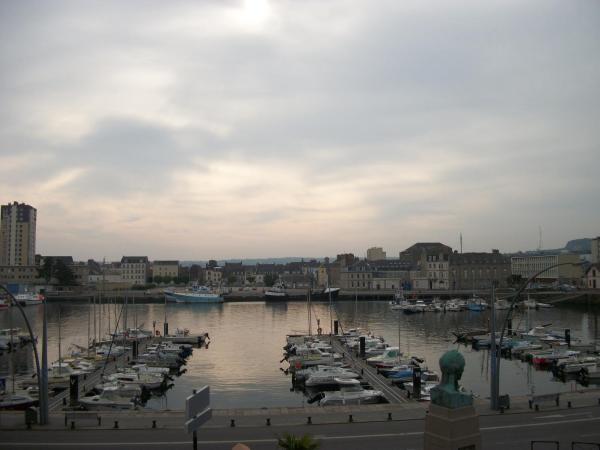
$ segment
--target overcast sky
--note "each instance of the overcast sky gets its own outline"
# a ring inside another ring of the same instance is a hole
[[[542,227],[544,248],[561,247],[568,239],[600,235],[600,4],[597,0],[375,1],[346,0],[232,1],[0,1],[0,202],[24,201],[38,208],[38,253],[114,259],[126,254],[185,259],[335,254],[349,251],[362,256],[369,246],[383,246],[390,256],[418,241],[440,241],[456,248],[462,231],[465,251],[533,249],[538,246],[538,226]]]

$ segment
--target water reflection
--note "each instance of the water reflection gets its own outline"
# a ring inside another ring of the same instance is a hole
[[[197,305],[167,304],[143,304],[129,305],[127,312],[128,325],[139,324],[152,331],[153,324],[162,332],[165,311],[170,329],[187,328],[194,332],[208,331],[212,341],[207,349],[196,349],[187,364],[185,373],[174,380],[175,385],[160,398],[151,397],[145,407],[159,409],[181,409],[191,390],[207,384],[211,386],[213,405],[218,408],[229,407],[296,406],[305,404],[306,399],[300,392],[291,391],[291,377],[280,370],[286,363],[280,364],[286,334],[306,331],[308,314],[306,303],[239,303]],[[409,316],[390,310],[386,302],[337,302],[332,319],[340,321],[342,329],[359,326],[370,329],[394,346],[399,342],[404,352],[425,358],[430,366],[437,370],[437,360],[444,351],[457,347],[464,355],[467,363],[462,382],[468,390],[483,397],[489,396],[489,355],[487,350],[479,351],[455,343],[453,333],[457,328],[487,326],[487,313],[432,313]],[[107,333],[118,322],[121,327],[125,318],[120,305],[93,306],[86,304],[48,304],[49,360],[58,359],[58,313],[60,308],[63,355],[71,343],[85,345],[89,336]],[[501,391],[521,395],[532,392],[545,393],[570,390],[576,387],[574,380],[566,383],[553,381],[551,372],[537,370],[517,360],[503,359],[501,365]],[[531,325],[552,323],[554,329],[571,328],[573,336],[587,340],[598,338],[598,311],[557,308],[530,312]],[[320,320],[322,328],[328,333],[330,325],[329,309],[327,303],[313,303],[313,330],[317,329],[316,320]],[[20,353],[14,364],[18,371],[33,371],[31,348]],[[37,334],[41,337],[42,307],[27,307],[26,312]],[[6,353],[0,359],[0,371],[5,375],[12,371]],[[518,316],[513,322],[514,328],[525,328],[526,316]],[[1,312],[0,328],[8,328],[8,312]],[[24,328],[21,318],[13,315],[14,325]]]

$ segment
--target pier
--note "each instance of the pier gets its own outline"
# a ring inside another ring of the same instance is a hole
[[[358,373],[360,373],[362,378],[370,384],[373,388],[382,392],[389,403],[394,404],[407,403],[410,401],[401,394],[399,389],[392,385],[388,384],[383,376],[377,373],[376,369],[370,366],[362,359],[354,355],[351,350],[345,347],[336,336],[331,336],[331,345],[335,352],[343,355],[344,361],[350,363],[351,367]]]

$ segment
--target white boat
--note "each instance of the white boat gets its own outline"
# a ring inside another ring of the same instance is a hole
[[[152,367],[145,364],[135,364],[131,366],[131,369],[137,372],[142,373],[146,372],[151,373],[160,374],[164,376],[168,375],[170,371],[170,369],[166,367]]]
[[[38,305],[44,303],[44,297],[43,295],[30,292],[25,292],[25,293],[14,295],[15,299],[19,304],[24,305]]]
[[[377,367],[385,365],[389,365],[391,366],[398,362],[402,355],[398,347],[389,347],[380,355],[374,356],[366,360],[367,364],[374,367]]]
[[[175,291],[165,290],[164,293],[168,301],[174,301],[177,303],[222,303],[224,300],[221,294],[212,290],[208,287],[204,286],[197,286],[195,285],[185,291]]]
[[[132,384],[150,390],[156,389],[160,388],[164,380],[163,374],[155,374],[146,372],[144,373],[135,373],[131,372],[125,373],[118,372],[105,377],[109,381],[117,381],[123,384],[128,385]]]
[[[352,386],[348,387],[345,387],[339,390],[325,393],[319,402],[320,406],[348,405],[375,404],[381,402],[384,397],[381,391],[373,390],[366,390],[359,386]]]
[[[459,304],[452,300],[447,302],[445,308],[447,312],[457,312],[461,311]]]
[[[119,394],[117,388],[108,388],[108,387],[103,390],[101,394],[88,397],[79,398],[79,402],[86,410],[95,411],[118,410],[131,410],[135,408],[135,403],[129,398],[124,397]]]
[[[24,394],[10,393],[0,394],[0,410],[24,410],[31,406],[34,406],[37,402],[37,400],[28,395]]]
[[[102,393],[105,390],[113,390],[115,394],[125,398],[131,399],[142,395],[142,389],[139,385],[131,384],[127,384],[116,381],[108,381],[110,382],[101,383],[94,386],[95,391]]]
[[[507,310],[510,308],[510,304],[507,300],[503,299],[497,299],[494,304],[495,310]]]
[[[264,292],[264,296],[266,301],[284,301],[288,299],[288,295],[285,291],[285,286],[282,284],[277,284],[272,287]]]
[[[294,376],[295,380],[301,382],[304,380],[309,378],[313,373],[320,372],[321,374],[328,373],[335,374],[342,370],[346,371],[347,369],[341,367],[341,365],[313,365],[315,366],[310,366],[304,369],[299,369],[294,372]]]
[[[316,348],[298,348],[295,355],[288,358],[291,370],[296,370],[315,365],[330,364],[334,363],[336,360],[336,355],[328,352],[324,352]]]
[[[356,380],[359,376],[357,373],[346,369],[339,368],[335,370],[315,371],[307,376],[305,380],[305,387],[314,387],[336,385],[343,384],[338,380]]]

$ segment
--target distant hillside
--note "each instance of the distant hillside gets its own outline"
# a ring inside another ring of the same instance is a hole
[[[568,250],[575,253],[586,254],[591,253],[591,243],[592,239],[588,238],[579,238],[581,239],[576,239],[568,241],[565,247]]]
[[[241,261],[245,265],[256,265],[257,263],[264,264],[284,264],[292,262],[316,260],[319,261],[324,261],[325,257],[279,257],[277,258],[243,258],[233,259],[217,260],[218,264],[222,265],[226,262],[230,263],[235,262],[239,263]],[[181,261],[181,265],[185,266],[189,266],[196,264],[203,266],[209,261],[205,260],[195,260],[193,261],[189,260],[187,261]]]

